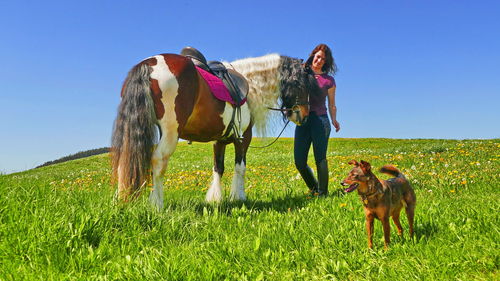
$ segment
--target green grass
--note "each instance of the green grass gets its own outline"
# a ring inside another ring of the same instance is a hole
[[[335,190],[350,168],[347,162],[351,159],[370,161],[374,168],[390,163],[395,164],[407,175],[417,194],[415,237],[411,241],[407,235],[408,224],[403,214],[402,221],[405,235],[399,238],[392,224],[391,246],[384,251],[381,224],[377,221],[375,225],[374,250],[368,250],[362,206],[355,192],[342,197],[332,196],[321,199],[307,198],[306,188],[293,166],[292,139],[282,139],[270,148],[249,150],[247,169],[247,203],[224,202],[218,205],[204,204],[205,192],[210,182],[212,162],[211,145],[198,143],[190,145],[181,142],[172,158],[165,176],[165,209],[159,213],[153,210],[144,195],[134,204],[119,207],[112,204],[114,189],[109,183],[110,165],[109,155],[101,155],[10,175],[0,175],[0,280],[499,280],[499,172],[500,140],[463,140],[331,139],[329,148],[330,189]],[[234,148],[228,147],[223,182],[227,199],[233,171]]]

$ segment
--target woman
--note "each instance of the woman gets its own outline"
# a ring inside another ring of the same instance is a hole
[[[336,86],[334,76],[337,70],[330,48],[324,44],[318,44],[311,53],[304,65],[305,68],[313,72],[321,92],[319,96],[313,95],[310,96],[310,114],[306,123],[301,126],[297,126],[295,130],[294,149],[294,155],[295,165],[300,173],[309,189],[311,195],[318,196],[324,196],[328,195],[328,168],[326,156],[329,136],[331,128],[327,113],[326,102],[328,98],[328,110],[332,123],[337,133],[340,129],[340,125],[336,118],[335,94]],[[311,168],[307,164],[307,157],[312,142],[314,154],[317,167],[318,180],[315,178]]]

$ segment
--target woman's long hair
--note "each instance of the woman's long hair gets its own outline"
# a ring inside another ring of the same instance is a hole
[[[323,51],[325,54],[325,62],[322,68],[323,73],[329,73],[327,74],[335,75],[338,70],[337,66],[334,59],[332,55],[331,49],[325,44],[318,44],[313,50],[305,63],[305,67],[307,68],[311,68],[311,65],[315,55],[318,51]]]

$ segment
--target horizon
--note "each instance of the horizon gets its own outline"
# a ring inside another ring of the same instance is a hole
[[[446,141],[472,141],[477,140],[486,141],[490,140],[491,141],[499,140],[499,138],[483,139],[479,138],[471,139],[447,139],[425,138],[390,138],[372,137],[360,138],[338,137],[330,137],[329,140],[335,139],[348,140],[371,140],[369,139],[378,140],[412,140],[423,141],[430,140],[437,141],[441,140]],[[93,150],[106,148],[107,149],[111,149],[111,147],[100,147],[76,152],[57,158],[58,159],[47,160],[42,163],[38,164],[34,167],[28,169],[16,171],[12,171],[8,172],[0,171],[0,175],[8,175],[36,169],[61,163],[78,159],[90,157],[111,152],[104,152],[88,156],[81,157],[47,165],[44,165],[50,162],[58,161],[66,157]],[[275,137],[261,137],[253,136],[252,139],[267,139],[272,140],[277,138]],[[279,137],[278,140],[292,140],[294,137]],[[272,145],[268,147],[249,147],[252,149],[265,149],[271,147]],[[182,143],[187,142],[187,140],[179,139],[179,142]],[[203,143],[208,144],[212,142],[195,142],[198,143]],[[268,143],[260,143],[259,141],[259,145],[265,145]]]
[[[341,132],[331,133],[330,138],[380,138],[395,139],[494,140],[500,138],[498,105],[500,101],[500,86],[498,82],[500,59],[500,38],[494,35],[500,28],[497,17],[500,12],[500,3],[496,1],[469,2],[448,0],[407,2],[395,1],[346,3],[341,1],[317,1],[314,5],[291,1],[258,1],[228,5],[226,1],[211,3],[192,1],[165,3],[159,1],[115,4],[91,0],[84,3],[69,3],[61,1],[33,2],[28,5],[16,2],[0,4],[1,39],[0,56],[3,66],[0,71],[0,174],[21,171],[81,151],[110,146],[111,131],[118,107],[120,89],[128,71],[144,58],[161,53],[179,53],[183,46],[193,46],[200,50],[208,60],[216,59],[229,61],[275,53],[301,58],[305,58],[316,44],[325,43],[331,47],[338,67],[336,99]],[[217,11],[228,24],[204,22],[211,11]],[[276,137],[283,125],[275,120],[270,123],[269,137]],[[283,132],[283,137],[293,138],[293,124]]]

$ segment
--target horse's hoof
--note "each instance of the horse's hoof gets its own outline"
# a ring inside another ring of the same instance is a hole
[[[205,201],[208,203],[218,203],[222,202],[223,196],[222,198],[222,193],[218,192],[215,190],[209,190],[209,191],[206,196]]]
[[[217,204],[222,202],[222,199],[212,198],[206,198],[205,202],[206,201],[208,203],[213,203]]]
[[[238,196],[231,194],[230,197],[230,201],[246,201],[246,195],[241,195],[241,194]]]

